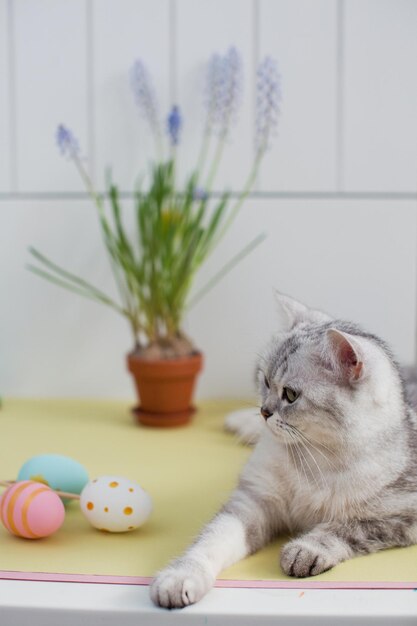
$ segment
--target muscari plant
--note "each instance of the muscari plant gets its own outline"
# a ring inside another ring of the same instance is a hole
[[[254,183],[262,160],[271,143],[277,126],[281,96],[280,79],[275,61],[268,56],[258,65],[256,87],[256,124],[254,162],[241,192],[235,197],[225,191],[219,195],[212,193],[213,184],[241,102],[242,86],[242,61],[234,47],[224,55],[213,55],[208,64],[205,91],[205,122],[200,153],[195,167],[182,186],[177,183],[178,150],[183,126],[183,119],[178,105],[174,105],[167,116],[165,134],[161,120],[154,85],[142,60],[135,61],[130,74],[132,90],[140,112],[150,128],[155,140],[156,156],[151,166],[150,182],[145,190],[137,188],[134,193],[136,230],[131,234],[124,222],[119,189],[109,178],[106,193],[97,193],[84,165],[77,139],[69,129],[62,125],[58,126],[56,138],[61,153],[73,162],[97,208],[101,230],[118,290],[119,300],[114,299],[86,280],[67,271],[33,248],[29,251],[38,264],[29,266],[30,270],[53,283],[108,306],[128,319],[134,339],[134,353],[152,358],[178,356],[193,352],[193,346],[182,330],[183,314],[264,239],[259,234],[225,264],[217,273],[190,298],[191,289],[197,271],[216,247],[232,223]],[[166,137],[170,154],[164,156]]]

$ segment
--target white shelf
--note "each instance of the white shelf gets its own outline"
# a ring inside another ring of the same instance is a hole
[[[169,611],[155,608],[149,599],[148,588],[139,586],[67,583],[50,583],[0,580],[0,625],[5,626],[71,626],[79,624],[83,626],[162,626],[166,624],[194,626],[224,626],[280,625],[303,626],[337,624],[343,619],[343,625],[403,626],[417,623],[417,592],[413,590],[321,590],[213,589],[200,603],[182,610]]]

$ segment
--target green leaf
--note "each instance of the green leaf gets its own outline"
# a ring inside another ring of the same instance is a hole
[[[55,276],[35,266],[27,265],[27,269],[33,273],[57,285],[84,297],[100,302],[109,306],[125,316],[127,316],[127,312],[119,306],[107,296],[98,292],[94,289],[83,288],[75,284],[73,284]]]
[[[206,230],[202,249],[201,254],[201,263],[205,259],[214,246],[213,245],[213,241],[217,233],[220,226],[226,210],[229,199],[229,194],[225,193],[222,197],[217,206],[214,212],[211,220]]]
[[[29,251],[36,259],[61,277],[61,281],[63,279],[78,286],[78,288],[94,292],[97,297],[107,300],[117,306],[108,296],[90,283],[79,277],[65,270],[48,259],[34,248],[30,247]],[[36,269],[35,266],[29,266],[33,269]],[[38,273],[43,270],[39,270]],[[119,310],[121,310],[119,306]]]

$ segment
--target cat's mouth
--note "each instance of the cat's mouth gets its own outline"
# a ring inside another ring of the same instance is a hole
[[[290,443],[294,440],[291,434],[291,429],[288,423],[279,416],[275,414],[268,419],[266,423],[270,431],[278,438],[282,441]]]

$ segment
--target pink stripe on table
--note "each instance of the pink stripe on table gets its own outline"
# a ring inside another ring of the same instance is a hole
[[[295,580],[291,581],[256,580],[220,580],[216,581],[215,587],[222,588],[251,588],[274,589],[417,589],[417,582],[331,582]],[[112,584],[149,585],[152,579],[148,577],[120,576],[81,574],[49,573],[37,572],[0,571],[0,579],[49,582],[66,582]]]

